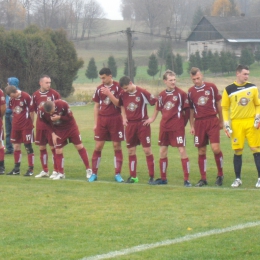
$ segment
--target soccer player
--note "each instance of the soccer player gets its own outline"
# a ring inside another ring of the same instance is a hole
[[[124,181],[121,175],[122,164],[123,160],[123,155],[121,145],[121,141],[125,140],[124,139],[124,130],[120,107],[118,99],[121,89],[118,83],[113,80],[111,70],[108,68],[102,68],[99,73],[102,84],[98,86],[93,97],[93,101],[95,102],[94,109],[94,117],[95,123],[94,128],[95,138],[95,149],[92,156],[92,174],[89,178],[89,182],[97,181],[97,176],[99,165],[101,160],[101,156],[102,150],[106,141],[113,141],[114,155],[115,181],[120,183]]]
[[[188,91],[188,96],[190,104],[190,116],[191,134],[194,135],[194,141],[195,145],[198,149],[198,161],[201,178],[195,186],[199,187],[207,185],[206,166],[207,162],[206,155],[207,146],[210,141],[212,151],[213,151],[218,172],[215,184],[220,187],[223,183],[223,155],[220,146],[220,130],[223,126],[223,122],[221,104],[221,97],[215,84],[203,81],[203,76],[199,68],[192,67],[190,73],[191,78],[194,84]]]
[[[6,103],[5,122],[5,129],[6,149],[5,154],[13,154],[13,146],[10,139],[12,128],[12,120],[13,116],[12,115],[12,111],[9,107],[9,101],[10,99],[8,95],[7,94],[5,98],[6,99]],[[15,77],[9,77],[7,81],[7,85],[12,85],[16,87],[19,91],[19,79],[18,79]]]
[[[136,175],[137,160],[136,153],[136,146],[142,144],[143,150],[146,156],[146,160],[149,172],[150,177],[148,182],[150,185],[153,181],[154,175],[154,157],[152,153],[151,146],[151,131],[150,124],[144,122],[148,119],[147,108],[147,104],[154,105],[156,104],[157,100],[155,97],[146,90],[141,88],[137,86],[132,83],[129,77],[125,76],[120,79],[119,83],[124,92],[120,92],[119,101],[119,105],[121,106],[123,119],[123,124],[126,126],[125,131],[129,160],[129,164],[130,176],[126,182],[129,183],[134,183],[138,182],[138,178]]]
[[[258,179],[256,184],[256,188],[260,188],[260,130],[258,130],[260,121],[260,105],[258,89],[255,84],[248,82],[249,74],[249,67],[242,65],[238,65],[236,72],[236,81],[225,88],[222,98],[222,106],[224,122],[224,129],[228,137],[231,137],[231,145],[234,152],[234,157],[233,162],[236,179],[231,186],[234,187],[239,187],[242,183],[241,179],[242,157],[245,139],[247,139],[250,148],[253,154],[255,163],[258,173]],[[229,118],[231,121],[231,125],[229,125]]]
[[[5,173],[4,158],[5,155],[4,150],[4,144],[3,146],[4,137],[3,120],[3,116],[5,115],[6,109],[6,105],[5,96],[2,90],[0,88],[0,175],[3,175]]]
[[[179,151],[184,175],[184,186],[188,187],[192,186],[189,180],[189,159],[185,147],[185,125],[187,124],[189,117],[189,104],[187,94],[182,90],[176,86],[176,75],[172,70],[167,70],[163,76],[163,80],[166,86],[166,89],[162,91],[159,95],[158,99],[153,116],[144,123],[152,123],[156,118],[160,110],[162,116],[160,126],[159,139],[158,143],[160,147],[160,173],[161,177],[153,182],[152,185],[156,185],[167,184],[168,146],[177,147]]]
[[[80,133],[72,112],[69,106],[66,101],[58,99],[60,100],[46,101],[43,106],[39,108],[38,113],[40,119],[45,125],[49,132],[51,132],[53,142],[55,149],[55,157],[58,174],[51,179],[56,180],[65,179],[64,166],[63,147],[69,142],[73,143],[79,154],[86,168],[86,172],[91,171],[88,158],[87,152],[82,143]]]
[[[14,161],[15,165],[13,170],[6,174],[9,175],[20,175],[21,153],[21,143],[24,143],[27,152],[28,164],[29,166],[27,171],[24,176],[33,176],[34,160],[34,152],[32,146],[34,140],[33,129],[34,128],[33,123],[33,112],[30,105],[31,103],[31,96],[27,93],[23,91],[17,89],[16,86],[9,85],[5,89],[6,93],[10,98],[9,106],[12,110],[13,114],[12,128],[11,137],[11,141],[14,146]]]
[[[52,178],[57,175],[57,169],[55,163],[55,149],[52,142],[52,137],[50,132],[46,128],[44,123],[39,119],[38,110],[46,101],[53,101],[61,98],[58,92],[51,88],[51,78],[47,75],[42,75],[39,81],[40,89],[34,92],[32,96],[32,106],[34,111],[37,115],[36,124],[36,135],[35,144],[39,146],[40,152],[40,159],[42,167],[42,171],[37,175],[35,176],[36,178],[47,177],[49,176],[48,163],[48,154],[46,149],[46,145],[49,144],[51,151],[52,151],[54,167],[52,175],[49,177]]]

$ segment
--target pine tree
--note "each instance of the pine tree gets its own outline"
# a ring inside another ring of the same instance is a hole
[[[223,51],[221,51],[220,55],[220,59],[221,69],[222,73],[228,72],[229,68],[228,59],[227,53]]]
[[[183,74],[183,65],[182,58],[180,54],[177,54],[176,59],[175,73],[179,76]]]
[[[115,79],[117,75],[117,67],[116,62],[113,56],[109,56],[108,61],[108,68],[111,70],[112,74],[112,75]]]
[[[92,83],[94,78],[95,80],[98,76],[97,66],[96,66],[94,58],[91,58],[88,64],[88,66],[85,74],[87,78],[92,80]]]
[[[241,64],[249,66],[253,64],[254,62],[254,56],[251,50],[247,49],[243,49],[241,52],[240,63]]]
[[[159,71],[158,66],[158,62],[157,58],[155,54],[151,54],[151,56],[149,58],[148,69],[147,71],[148,75],[152,76],[154,80],[154,77],[158,72]]]
[[[210,71],[214,73],[218,73],[221,72],[221,67],[220,58],[218,52],[216,51],[213,55],[212,59],[211,60],[210,67]]]
[[[204,15],[204,13],[201,7],[202,6],[198,6],[193,16],[191,27],[192,32],[193,31],[197,25]]]
[[[166,64],[166,70],[168,69],[174,71],[175,69],[175,55],[172,53],[168,53],[167,57],[166,58],[166,62],[165,60]]]
[[[189,60],[188,72],[189,74],[192,67],[196,67],[196,59],[195,54],[191,54]]]
[[[237,63],[237,59],[235,53],[228,52],[226,53],[227,57],[227,70],[228,74],[230,72],[236,71]]]

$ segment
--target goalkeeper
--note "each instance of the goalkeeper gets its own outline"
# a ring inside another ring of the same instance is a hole
[[[223,93],[221,106],[222,106],[224,125],[224,129],[227,136],[231,138],[232,149],[234,150],[234,157],[233,161],[236,178],[231,187],[239,187],[242,183],[241,179],[242,157],[245,139],[247,139],[248,144],[253,154],[255,163],[258,173],[258,180],[256,184],[256,188],[260,188],[260,132],[259,128],[260,122],[260,101],[258,97],[258,90],[256,86],[248,81],[249,75],[249,67],[242,65],[238,65],[236,72],[236,81],[230,85],[226,87]]]

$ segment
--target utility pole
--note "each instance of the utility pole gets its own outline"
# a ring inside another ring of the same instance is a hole
[[[134,82],[133,64],[132,53],[132,32],[130,28],[127,28],[126,32],[127,36],[128,48],[128,75],[132,82]]]

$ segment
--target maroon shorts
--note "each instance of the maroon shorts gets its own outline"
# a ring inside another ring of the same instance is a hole
[[[144,127],[143,122],[128,122],[128,126],[127,124],[125,135],[126,135],[127,148],[135,147],[136,146],[142,144],[143,147],[150,147],[151,145],[151,129],[149,124],[149,126],[145,126]]]
[[[95,137],[93,138],[97,141],[110,141],[119,142],[124,140],[124,129],[121,114],[116,116],[107,117],[103,116],[98,116],[97,125],[95,132]]]
[[[37,128],[36,133],[35,144],[40,146],[44,146],[48,144],[51,146],[53,146],[53,143],[51,134],[48,130],[44,129],[44,130],[39,129],[39,131]]]
[[[19,144],[22,143],[26,144],[33,143],[34,141],[34,135],[33,130],[32,128],[28,129],[21,130],[17,130],[13,128],[11,132],[11,139],[10,139],[12,143],[17,144],[15,143]]]
[[[173,131],[166,131],[160,130],[158,144],[160,146],[167,146],[171,145],[173,147],[183,147],[186,145],[185,134],[185,130],[184,128]]]
[[[195,124],[194,126],[195,130],[194,143],[196,147],[203,147],[209,144],[209,140],[211,144],[212,143],[220,143],[220,131],[219,118],[217,117],[209,117],[211,118],[195,120]]]
[[[63,130],[55,130],[55,134],[59,136],[61,138],[57,138],[57,146],[56,144],[55,148],[61,148],[65,146],[65,145],[69,143],[73,143],[74,145],[78,145],[82,143],[80,133],[78,129],[78,127],[72,127],[74,128]]]

